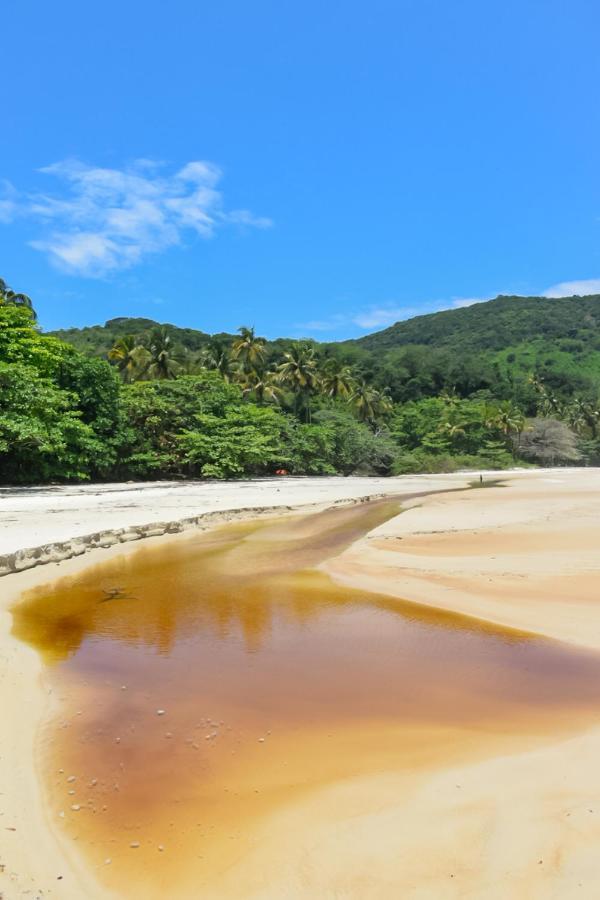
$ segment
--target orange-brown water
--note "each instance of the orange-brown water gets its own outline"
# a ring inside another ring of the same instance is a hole
[[[14,634],[36,647],[45,659],[55,707],[41,737],[40,758],[52,820],[79,848],[109,887],[124,898],[219,897],[219,879],[255,848],[260,823],[320,787],[365,774],[420,770],[536,742],[595,720],[600,699],[600,662],[595,655],[459,617],[429,612],[384,596],[356,591],[334,584],[314,567],[398,511],[397,503],[382,501],[315,514],[240,524],[146,548],[86,569],[83,573],[30,593],[14,609]]]

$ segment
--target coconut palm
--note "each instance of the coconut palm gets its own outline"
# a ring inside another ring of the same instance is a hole
[[[277,367],[278,381],[294,395],[294,407],[296,414],[301,416],[309,423],[311,419],[311,397],[317,392],[319,385],[319,376],[314,349],[307,343],[294,343],[283,357],[283,362]]]
[[[14,306],[28,309],[35,320],[37,317],[31,298],[26,294],[13,291],[4,280],[0,278],[0,305]]]
[[[504,434],[508,438],[514,433],[519,434],[523,429],[525,422],[525,418],[521,410],[510,400],[503,401],[498,405],[494,423]]]
[[[222,341],[212,340],[205,347],[200,356],[202,366],[207,369],[217,371],[225,381],[230,382],[236,379],[238,368],[234,362],[228,345]]]
[[[597,438],[598,426],[600,422],[600,405],[597,401],[589,400],[581,400],[575,397],[571,405],[571,413],[570,418],[573,420],[568,423],[577,431],[581,431],[585,425],[590,429],[593,438]]]
[[[363,379],[356,383],[354,390],[350,398],[350,402],[356,413],[358,419],[363,422],[372,426],[376,425],[380,420],[392,411],[392,402],[385,392],[378,391]]]
[[[151,380],[164,380],[176,378],[182,367],[167,329],[163,327],[153,329],[149,336],[147,352],[148,357],[142,373]]]
[[[352,370],[349,366],[341,364],[340,361],[334,358],[330,358],[323,366],[321,376],[321,387],[325,395],[333,399],[348,399],[354,391],[356,386],[356,382]]]
[[[573,402],[564,408],[564,413],[563,418],[572,430],[577,434],[581,434],[587,423],[586,414],[585,416],[583,405],[579,400],[575,399]]]
[[[263,370],[262,372],[254,371],[247,374],[241,383],[243,395],[247,397],[252,396],[259,405],[263,405],[268,402],[277,403],[280,401],[283,392],[278,380],[277,373],[269,370]]]
[[[148,352],[145,348],[137,344],[134,335],[127,334],[117,340],[107,355],[109,360],[114,363],[120,375],[124,382],[130,382],[134,381],[144,368],[144,364],[147,362]]]
[[[233,358],[238,361],[243,371],[246,373],[259,370],[264,365],[265,355],[265,348],[266,342],[264,338],[256,336],[254,328],[243,326],[237,329],[240,335],[233,343],[232,348]]]

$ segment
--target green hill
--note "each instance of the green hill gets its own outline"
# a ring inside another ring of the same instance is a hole
[[[125,335],[130,334],[140,338],[146,335],[154,328],[160,326],[167,330],[173,342],[191,351],[199,350],[210,340],[211,336],[203,331],[191,328],[183,328],[170,324],[163,324],[147,318],[138,318],[120,317],[109,320],[103,325],[96,325],[79,328],[62,329],[48,332],[54,336],[74,346],[79,350],[89,355],[100,356],[105,356],[114,344],[116,340]],[[222,335],[230,339],[231,335]]]
[[[501,397],[514,396],[514,382],[524,383],[533,372],[561,395],[570,396],[576,393],[596,394],[600,387],[600,295],[554,299],[535,297],[502,296],[467,307],[428,314],[397,323],[384,330],[353,340],[315,344],[320,355],[336,357],[350,364],[380,388],[387,388],[395,402],[417,399],[451,389],[466,397],[484,390]],[[141,338],[159,324],[151,319],[122,317],[109,320],[106,324],[50,332],[89,355],[105,356],[116,340],[125,334],[133,334]],[[212,336],[203,331],[166,324],[166,328],[175,344],[193,353],[199,350],[213,337],[231,341],[233,336],[226,333]],[[268,344],[268,360],[276,363],[291,341],[279,339]]]
[[[526,381],[531,374],[535,374],[557,393],[568,397],[578,392],[596,396],[600,388],[600,295],[557,299],[503,296],[467,307],[416,317],[346,344],[349,355],[356,354],[372,358],[373,376],[380,385],[390,384],[395,400],[412,399],[453,386],[464,397],[485,389],[503,397],[513,396],[513,384]],[[414,389],[412,393],[406,389],[411,379]]]
[[[470,306],[421,316],[397,323],[384,330],[358,339],[356,343],[369,350],[381,351],[411,344],[445,348],[461,353],[503,350],[529,341],[542,340],[555,343],[557,348],[576,353],[584,349],[600,350],[600,295],[555,299],[536,297],[501,296],[493,300],[474,304]]]

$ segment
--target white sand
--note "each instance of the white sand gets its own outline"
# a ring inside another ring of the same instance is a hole
[[[234,866],[215,900],[234,897],[246,900],[408,898],[415,900],[538,900],[600,897],[600,867],[597,850],[600,837],[600,732],[597,728],[567,741],[558,733],[554,743],[510,755],[500,748],[486,760],[456,768],[447,765],[409,782],[392,772],[324,788],[302,802],[290,803],[260,827],[256,851]],[[412,508],[351,547],[326,567],[333,576],[357,586],[523,628],[600,649],[600,471],[581,469],[504,474],[511,486],[411,500]],[[81,864],[73,848],[61,845],[49,826],[35,768],[34,748],[38,726],[51,701],[41,679],[41,666],[34,652],[11,638],[8,608],[22,590],[82,567],[88,561],[80,558],[0,578],[0,697],[4,726],[0,731],[0,897],[73,900],[108,897]],[[223,484],[158,484],[0,491],[0,555],[84,535],[94,531],[176,520],[215,510],[321,503],[380,493],[405,494],[465,486],[473,479],[472,474],[381,479],[287,479]],[[133,550],[129,544],[91,552],[90,561]]]
[[[98,531],[174,521],[211,512],[262,507],[327,503],[375,494],[400,494],[465,486],[478,475],[470,474],[406,476],[395,478],[337,477],[288,477],[228,482],[156,482],[22,488],[0,488],[0,556],[23,549],[63,541]]]

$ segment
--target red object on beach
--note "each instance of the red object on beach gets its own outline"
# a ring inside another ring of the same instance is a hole
[[[279,469],[277,470],[276,470],[275,474],[279,476],[285,476],[289,475],[289,472],[287,470],[283,469]]]

